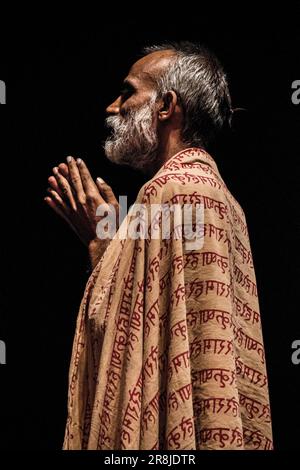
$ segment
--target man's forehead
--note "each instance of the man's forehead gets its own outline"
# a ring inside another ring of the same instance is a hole
[[[149,54],[143,57],[133,64],[126,79],[128,81],[133,83],[137,81],[147,81],[151,82],[155,76],[159,74],[161,70],[168,66],[171,58],[175,55],[174,51],[168,50],[162,51],[156,51]]]

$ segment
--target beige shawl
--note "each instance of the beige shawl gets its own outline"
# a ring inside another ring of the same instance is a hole
[[[225,186],[213,159],[203,150],[190,148],[172,157],[140,191],[137,200],[148,208],[153,204],[200,204],[204,207],[203,248],[196,250],[187,250],[183,239],[174,237],[177,225],[173,223],[170,239],[131,238],[119,239],[117,233],[88,280],[78,317],[69,376],[68,416],[64,445],[64,449],[142,449],[146,450],[215,449],[272,449],[272,433],[265,359],[255,275],[244,212]],[[150,222],[161,231],[161,218]]]

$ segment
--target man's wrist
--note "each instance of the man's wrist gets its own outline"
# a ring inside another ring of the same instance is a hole
[[[93,270],[103,255],[106,250],[106,249],[111,241],[110,239],[103,239],[95,238],[89,243],[88,248],[91,266]]]

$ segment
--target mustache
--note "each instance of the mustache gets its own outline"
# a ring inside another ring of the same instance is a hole
[[[113,129],[113,131],[115,127],[119,127],[126,124],[126,118],[120,118],[122,117],[118,115],[116,116],[110,116],[105,119],[105,127],[110,130]]]

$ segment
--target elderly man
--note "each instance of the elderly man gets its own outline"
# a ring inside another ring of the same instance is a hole
[[[232,111],[227,81],[223,69],[214,55],[200,46],[185,43],[156,46],[145,50],[145,55],[132,66],[120,95],[106,110],[110,115],[106,121],[113,131],[105,144],[106,157],[117,163],[129,165],[146,173],[150,178],[136,197],[140,213],[130,211],[115,234],[103,235],[104,230],[97,230],[109,212],[118,211],[119,205],[110,187],[100,177],[94,182],[84,162],[71,157],[54,169],[46,202],[69,223],[89,249],[93,271],[88,281],[79,312],[69,375],[68,416],[64,449],[159,449],[163,450],[198,449],[272,449],[272,433],[265,359],[255,275],[245,217],[242,209],[227,188],[212,157],[207,152],[208,146],[230,122]],[[188,225],[169,208],[180,207],[179,216],[189,207],[191,216]],[[170,223],[168,231],[162,226],[166,220]],[[135,221],[135,232],[127,229]],[[163,209],[153,213],[152,207]]]

